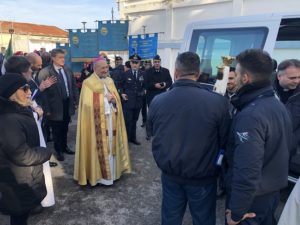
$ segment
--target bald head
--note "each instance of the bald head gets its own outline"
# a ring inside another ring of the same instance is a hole
[[[26,54],[26,58],[31,64],[31,68],[33,72],[35,72],[39,71],[42,67],[42,58],[37,54],[33,52]]]
[[[95,62],[94,61],[93,66],[94,72],[101,78],[106,78],[108,75],[109,68],[107,63],[106,60],[99,60]]]

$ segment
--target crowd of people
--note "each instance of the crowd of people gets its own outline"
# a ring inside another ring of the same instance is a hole
[[[219,178],[220,187],[226,194],[226,224],[252,224],[271,225],[276,224],[274,214],[279,202],[279,191],[287,185],[287,181],[290,156],[295,153],[300,142],[300,106],[299,101],[300,61],[295,59],[285,60],[278,65],[275,79],[273,83],[271,78],[274,73],[274,62],[267,52],[256,49],[250,49],[240,53],[230,68],[225,96],[206,90],[201,83],[206,79],[201,79],[200,57],[191,51],[179,54],[175,63],[174,84],[168,69],[161,66],[161,59],[158,54],[150,61],[145,61],[142,66],[142,58],[138,54],[131,55],[125,64],[120,56],[115,56],[115,68],[111,68],[107,56],[102,54],[91,62],[85,64],[80,77],[76,80],[72,70],[65,65],[65,52],[60,49],[54,49],[49,53],[32,52],[25,55],[14,55],[5,62],[6,73],[0,77],[0,211],[11,216],[11,225],[20,225],[27,224],[27,218],[42,206],[46,207],[55,205],[50,166],[56,166],[56,162],[49,162],[52,153],[46,145],[50,138],[50,128],[52,133],[56,160],[65,161],[65,154],[74,155],[74,179],[81,185],[111,185],[125,173],[131,173],[132,169],[129,151],[130,144],[140,146],[141,142],[137,139],[137,122],[142,112],[142,127],[146,127],[146,140],[152,140],[152,152],[157,165],[161,171],[162,197],[161,220],[163,225],[181,225],[187,204],[188,205],[195,225],[201,224],[212,225],[216,223],[216,214],[217,182]],[[76,144],[76,151],[69,148],[67,137],[70,120],[78,109]]]

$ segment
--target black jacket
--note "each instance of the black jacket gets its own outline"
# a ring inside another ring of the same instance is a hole
[[[111,74],[110,75],[114,82],[117,89],[119,93],[121,92],[122,80],[125,72],[124,69],[124,65],[119,65],[119,66],[112,70]]]
[[[47,148],[39,147],[40,143],[38,129],[35,120],[31,111],[24,107],[22,107],[16,103],[2,98],[0,98],[0,191],[3,198],[0,199],[0,210],[5,213],[10,214],[21,214],[27,212],[40,204],[40,203],[46,195],[46,190],[42,164],[50,159],[51,153]],[[11,197],[11,201],[7,200]]]
[[[147,91],[146,97],[147,99],[147,103],[149,106],[152,100],[155,96],[164,92],[172,85],[172,79],[169,70],[165,68],[161,67],[157,73],[156,69],[153,67],[145,71],[145,87]],[[156,82],[157,83],[162,83],[160,82],[164,82],[166,83],[166,87],[163,89],[159,89],[155,87]]]
[[[56,71],[53,65],[49,65],[40,71],[38,77],[38,81],[40,82],[51,76],[57,77],[57,82],[50,87],[45,90],[41,93],[43,96],[44,102],[43,109],[46,116],[50,112],[49,120],[58,121],[63,121],[63,96],[61,86],[60,87],[58,76],[60,75]],[[75,107],[78,103],[78,90],[76,85],[75,78],[71,70],[66,67],[62,67],[65,73],[68,81],[69,97],[69,117],[75,113]]]
[[[273,86],[276,92],[276,94],[282,102],[283,102],[290,113],[292,118],[294,137],[294,144],[295,144],[294,148],[296,148],[298,144],[299,146],[300,144],[300,84],[295,90],[291,90],[287,92],[284,92],[282,87],[279,84],[278,79],[276,79]]]
[[[144,93],[144,74],[145,73],[140,70],[138,70],[138,76],[136,80],[136,78],[133,74],[132,70],[129,70],[125,72],[123,78],[122,76],[122,80],[120,90],[121,94],[125,94],[128,96],[128,100],[126,100],[126,101],[122,99],[122,104],[123,108],[131,109],[136,108],[141,108],[142,106],[143,99]]]
[[[242,87],[236,94],[236,96],[232,99],[232,103],[238,111],[234,117],[227,149],[226,156],[229,167],[225,177],[226,185],[229,195],[229,207],[232,211],[232,219],[236,221],[240,220],[244,214],[248,212],[252,204],[253,199],[258,196],[270,193],[274,191],[278,191],[287,185],[288,169],[288,163],[291,135],[292,137],[292,124],[288,113],[283,104],[274,96],[274,91],[269,82],[258,82]]]
[[[196,81],[187,80],[179,80],[175,82],[170,90],[155,97],[150,105],[148,117],[148,128],[153,136],[152,149],[154,158],[158,166],[162,171],[165,176],[178,182],[192,184],[204,184],[214,182],[217,175],[216,159],[220,149],[224,147],[226,142],[229,123],[228,101],[223,96],[203,89]]]

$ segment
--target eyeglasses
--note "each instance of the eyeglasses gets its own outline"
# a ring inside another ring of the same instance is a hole
[[[138,64],[140,62],[136,60],[134,60],[130,61],[134,64]]]
[[[24,92],[28,92],[30,90],[30,86],[27,84],[25,84],[25,85],[19,88],[20,90],[21,88]]]

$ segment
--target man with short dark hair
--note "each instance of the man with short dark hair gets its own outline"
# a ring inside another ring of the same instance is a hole
[[[226,143],[229,120],[228,101],[221,95],[203,89],[197,81],[200,73],[200,59],[197,54],[190,52],[186,52],[179,55],[176,60],[175,69],[175,82],[170,91],[157,95],[151,103],[149,110],[147,127],[148,135],[153,136],[152,149],[153,155],[156,162],[162,173],[161,179],[163,192],[162,201],[162,225],[181,225],[186,208],[187,202],[193,218],[193,224],[198,225],[202,224],[209,225],[215,225],[216,215],[216,190],[217,170],[216,160],[219,153]]]
[[[259,49],[250,49],[240,53],[237,57],[237,64],[236,69],[238,90],[235,97],[231,101],[237,110],[237,112],[234,116],[229,141],[226,152],[228,166],[228,170],[226,174],[226,187],[227,191],[226,212],[227,223],[230,225],[241,224],[250,224],[271,225],[276,224],[274,218],[274,214],[279,202],[279,190],[287,185],[289,151],[290,147],[290,139],[292,135],[292,126],[290,118],[287,111],[284,106],[275,96],[270,80],[272,72],[272,60],[269,54]]]
[[[115,59],[115,68],[112,70],[110,75],[113,80],[118,91],[120,94],[121,83],[124,75],[125,69],[124,70],[123,60],[120,56],[116,56]]]
[[[39,74],[38,79],[40,83],[50,77],[54,76],[57,80],[57,82],[43,92],[46,107],[44,109],[45,115],[48,117],[53,134],[54,147],[56,151],[57,155],[57,159],[60,161],[64,161],[64,153],[71,154],[75,154],[67,145],[67,139],[68,127],[70,120],[70,116],[74,114],[76,106],[78,103],[78,92],[75,81],[75,78],[71,70],[65,66],[65,54],[64,50],[60,49],[53,49],[51,52],[52,63],[48,66],[41,70]]]

